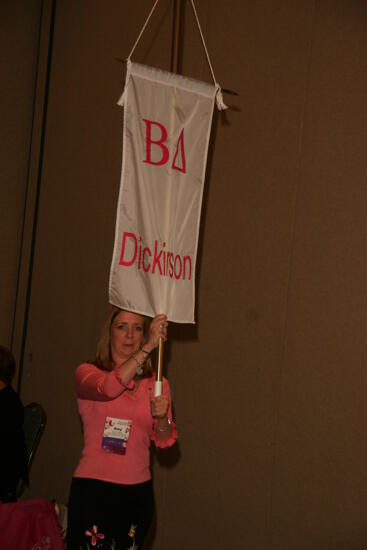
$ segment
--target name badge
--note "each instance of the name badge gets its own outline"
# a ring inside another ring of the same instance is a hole
[[[105,452],[118,454],[122,455],[126,455],[127,446],[131,430],[132,420],[106,417],[104,430],[102,438],[102,450]]]

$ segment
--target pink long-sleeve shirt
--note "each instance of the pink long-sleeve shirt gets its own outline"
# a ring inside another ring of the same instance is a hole
[[[171,447],[177,438],[177,433],[173,423],[170,438],[163,441],[156,438],[156,426],[157,422],[151,415],[150,398],[154,393],[154,378],[142,378],[136,392],[126,392],[127,386],[121,382],[116,371],[104,371],[89,363],[84,363],[76,369],[75,379],[78,408],[83,422],[84,430],[84,446],[81,458],[73,477],[91,478],[121,484],[134,484],[144,482],[151,478],[149,448],[152,439],[158,447]],[[102,438],[104,431],[106,417],[129,420],[133,421],[125,455],[106,453],[102,448]],[[163,379],[163,388],[162,393],[168,395],[170,403],[168,415],[172,420],[171,395],[167,379]],[[134,382],[130,382],[129,387],[133,387]]]

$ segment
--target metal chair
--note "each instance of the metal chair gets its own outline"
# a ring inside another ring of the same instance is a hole
[[[24,407],[24,422],[23,427],[27,461],[27,470],[29,471],[36,450],[38,446],[45,428],[47,420],[47,418],[44,408],[38,403],[32,402]]]
[[[26,459],[27,479],[20,479],[16,492],[18,498],[22,495],[29,482],[29,473],[35,452],[39,444],[47,422],[47,416],[45,411],[39,403],[32,402],[24,407],[24,421],[23,426],[25,449]]]

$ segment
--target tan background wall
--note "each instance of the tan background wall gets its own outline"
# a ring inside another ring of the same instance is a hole
[[[0,127],[1,136],[0,165],[1,198],[0,203],[0,314],[0,337],[3,345],[13,346],[13,324],[17,297],[20,254],[22,245],[24,216],[29,168],[29,160],[34,109],[41,13],[41,1],[26,2],[4,0],[0,1],[0,72],[1,76]]]
[[[233,109],[215,116],[206,184],[199,259],[197,326],[172,328],[166,371],[173,390],[180,437],[178,449],[152,458],[157,500],[157,523],[152,534],[152,548],[162,550],[221,548],[261,550],[360,549],[367,548],[367,482],[366,475],[367,449],[364,421],[367,415],[365,359],[367,355],[366,241],[367,111],[367,4],[357,0],[264,0],[260,2],[205,0],[196,3],[218,81],[241,95],[227,98]],[[22,399],[41,401],[48,412],[48,426],[33,467],[31,487],[26,496],[67,499],[69,482],[81,449],[81,432],[74,401],[72,376],[75,366],[93,353],[99,325],[105,309],[121,160],[122,110],[115,105],[123,86],[123,66],[113,58],[127,55],[153,2],[84,1],[58,0],[56,6],[34,263],[24,355]],[[164,0],[134,58],[138,61],[169,68],[173,3]],[[0,327],[1,340],[9,343],[9,333],[22,333],[22,312],[15,302],[16,254],[13,247],[3,246],[0,303],[4,313]],[[7,214],[1,222],[1,242],[5,242],[3,224],[12,232],[20,250],[19,221],[27,178],[24,170],[12,184],[13,154],[4,157],[1,183]],[[185,1],[182,64],[184,74],[211,81],[189,4]],[[11,105],[18,118],[0,129],[3,145],[22,132],[17,146],[25,160],[32,102],[20,113]],[[37,17],[16,16],[34,39],[38,36]],[[34,56],[24,59],[30,91],[34,76]],[[19,55],[12,48],[15,27],[6,26],[9,56]],[[17,196],[17,208],[11,209],[11,183]],[[24,71],[14,79],[19,90],[23,85]],[[52,29],[50,16],[43,19],[43,28]],[[44,79],[46,50],[41,48]],[[42,2],[45,16],[52,3]]]

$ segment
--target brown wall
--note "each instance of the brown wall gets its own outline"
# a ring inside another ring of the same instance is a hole
[[[157,522],[152,549],[218,548],[261,550],[360,549],[367,547],[365,512],[367,508],[367,447],[363,420],[367,417],[365,374],[367,311],[365,284],[367,273],[366,229],[367,123],[367,4],[357,0],[265,0],[261,2],[202,0],[197,6],[218,82],[240,93],[238,97],[226,96],[233,109],[215,116],[206,185],[199,257],[197,326],[172,326],[166,371],[172,387],[180,436],[178,449],[165,455],[154,455],[153,465],[157,502]],[[48,427],[35,461],[28,496],[56,497],[66,502],[69,482],[81,449],[81,432],[74,401],[72,375],[76,364],[92,354],[106,302],[121,160],[122,110],[115,105],[123,85],[123,66],[113,58],[127,55],[152,4],[151,0],[138,3],[58,0],[56,8],[50,84],[34,266],[22,385],[22,399],[42,401],[48,413]],[[135,55],[135,60],[168,69],[170,58],[172,3],[163,2]],[[185,1],[182,73],[211,81],[189,4]],[[12,299],[10,294],[0,337],[6,340],[12,327]],[[14,288],[15,269],[4,278],[6,288]],[[17,217],[10,213],[5,222],[15,230]],[[25,174],[16,183],[16,193],[23,193]],[[26,126],[27,110],[13,128]],[[9,131],[1,127],[3,144],[9,142]],[[21,332],[22,320],[19,313],[14,331]],[[10,156],[5,169],[13,169],[14,160]],[[14,264],[9,247],[5,252]],[[5,197],[10,193],[5,181]]]
[[[16,0],[1,0],[0,5],[0,46],[1,50],[0,63],[1,84],[0,119],[1,146],[0,151],[0,180],[1,188],[0,211],[0,336],[2,344],[9,346],[13,345],[13,324],[17,297],[20,256],[22,244],[25,203],[26,199],[35,93],[41,12],[41,1],[28,2]]]

